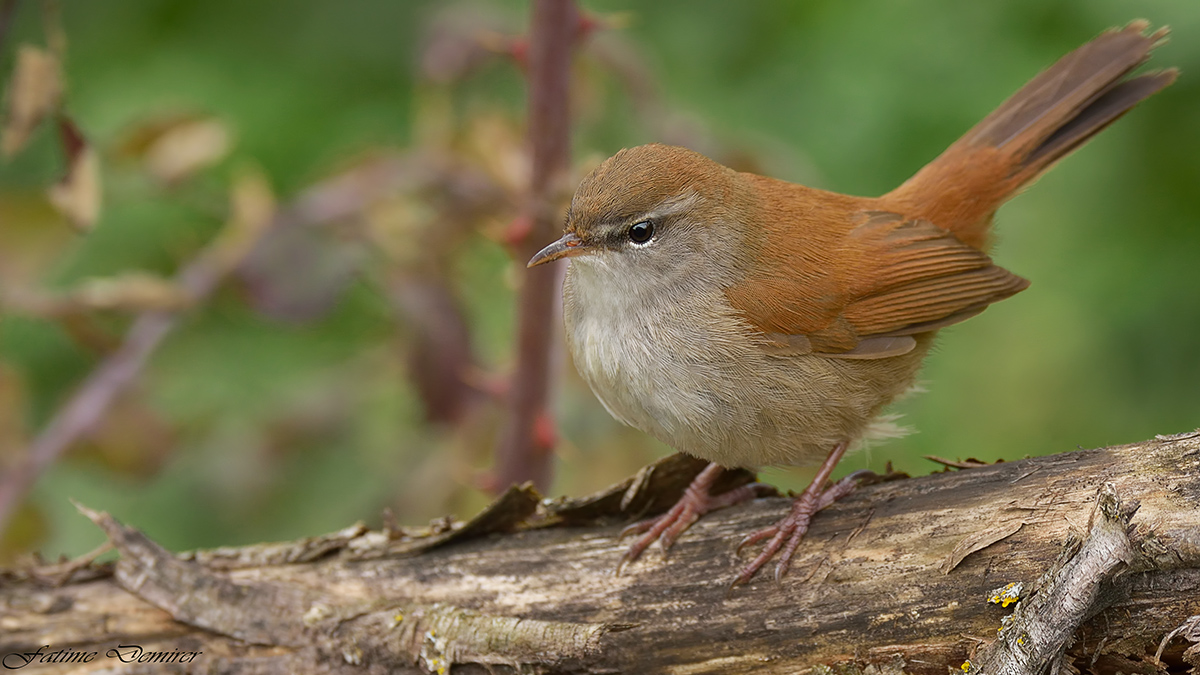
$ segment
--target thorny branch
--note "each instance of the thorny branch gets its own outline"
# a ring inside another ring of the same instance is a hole
[[[531,155],[530,185],[521,217],[528,229],[513,243],[519,263],[529,259],[541,246],[558,236],[557,202],[569,162],[569,94],[571,55],[580,32],[580,16],[573,0],[538,0],[534,3],[528,53],[528,139]],[[561,263],[534,268],[525,274],[518,301],[517,359],[508,402],[508,415],[496,450],[495,485],[500,488],[530,480],[541,489],[547,489],[551,476],[551,437],[546,408],[549,388],[561,273]]]

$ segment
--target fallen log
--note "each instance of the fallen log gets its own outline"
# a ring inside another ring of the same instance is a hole
[[[353,528],[301,541],[175,555],[104,514],[81,509],[105,530],[120,556],[117,563],[29,567],[0,573],[0,658],[7,669],[27,665],[35,672],[376,673],[854,673],[1039,672],[1154,673],[1185,672],[1197,663],[1187,619],[1200,614],[1200,436],[1199,432],[1123,446],[1073,452],[871,484],[819,514],[788,575],[777,583],[767,573],[732,591],[727,586],[740,565],[733,549],[742,534],[774,522],[790,503],[776,496],[708,515],[681,537],[665,559],[652,551],[617,577],[613,571],[624,549],[615,536],[623,522],[668,506],[703,464],[678,455],[601,494],[578,500],[544,501],[531,487],[514,488],[474,520],[415,530]]]

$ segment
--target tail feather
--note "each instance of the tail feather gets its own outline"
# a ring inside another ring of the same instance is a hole
[[[974,145],[986,145],[1001,148],[1011,145],[1018,151],[1050,135],[1065,118],[1069,118],[1114,85],[1122,77],[1146,61],[1151,50],[1165,38],[1166,31],[1160,30],[1149,36],[1142,34],[1150,25],[1139,19],[1120,31],[1110,30],[1068,54],[1028,83],[964,136],[959,142]]]
[[[1056,161],[1069,154],[1127,112],[1138,103],[1172,83],[1178,74],[1173,70],[1139,76],[1123,82],[1109,89],[1066,123],[1056,129],[1026,156],[1021,168],[1041,173]]]
[[[1108,31],[1063,57],[1028,83],[907,182],[881,199],[886,205],[908,215],[924,217],[955,233],[965,242],[978,248],[985,247],[992,214],[1004,201],[1144,99],[1172,83],[1178,73],[1174,69],[1123,79],[1148,59],[1151,51],[1165,40],[1168,31],[1165,27],[1147,36],[1148,22],[1138,19],[1122,29]]]

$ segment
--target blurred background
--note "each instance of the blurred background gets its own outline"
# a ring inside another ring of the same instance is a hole
[[[119,0],[4,1],[0,68],[8,97],[0,178],[0,471],[12,471],[79,382],[112,357],[139,313],[178,318],[125,394],[37,480],[0,540],[0,563],[35,550],[49,557],[83,554],[103,540],[67,499],[110,512],[174,550],[288,539],[332,531],[361,519],[377,527],[385,507],[404,525],[447,514],[470,516],[489,500],[491,457],[513,366],[514,298],[526,262],[509,253],[525,174],[523,44],[527,3],[372,0]],[[994,257],[1033,283],[1031,289],[944,333],[924,372],[925,390],[893,406],[914,433],[844,460],[840,473],[886,465],[917,475],[940,469],[922,455],[990,461],[1136,441],[1200,427],[1200,4],[1193,0],[833,1],[583,0],[594,25],[573,66],[572,183],[619,148],[657,140],[686,145],[733,166],[850,194],[879,195],[901,182],[1040,70],[1102,30],[1141,17],[1174,30],[1150,67],[1179,66],[1180,81],[1139,107],[1000,211]],[[670,450],[610,419],[558,349],[552,425],[540,430],[555,448],[553,494],[581,495],[621,479]],[[785,488],[802,488],[811,471],[767,469],[764,478]],[[212,292],[195,293],[182,269],[208,273]]]

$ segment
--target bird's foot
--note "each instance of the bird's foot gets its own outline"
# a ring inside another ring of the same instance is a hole
[[[617,540],[632,534],[640,535],[623,556],[616,571],[619,576],[626,565],[635,560],[653,543],[658,540],[664,553],[684,531],[706,513],[750,500],[772,490],[769,486],[759,483],[746,484],[715,496],[710,491],[723,470],[721,466],[711,462],[692,482],[677,503],[666,514],[635,523],[623,529]]]
[[[739,552],[746,546],[766,539],[770,539],[759,555],[746,566],[730,585],[730,589],[750,580],[764,564],[782,550],[775,569],[775,577],[777,581],[786,573],[795,552],[807,531],[812,518],[816,513],[853,492],[858,486],[858,480],[872,473],[868,471],[854,472],[825,489],[829,475],[847,448],[847,443],[839,443],[822,465],[813,481],[794,501],[790,513],[773,526],[754,532],[743,539],[736,548]]]

